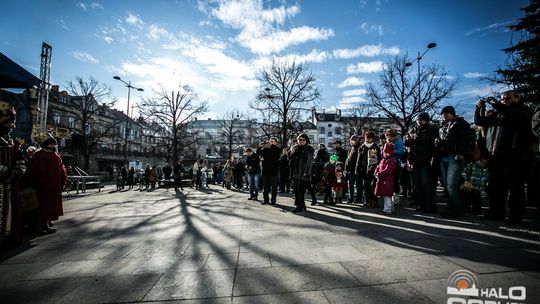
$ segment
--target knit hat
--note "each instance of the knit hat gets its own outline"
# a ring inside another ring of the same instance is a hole
[[[451,116],[456,116],[455,108],[452,106],[448,106],[444,107],[441,111],[441,115],[447,113],[453,115]]]
[[[418,115],[418,119],[421,120],[429,122],[430,120],[430,116],[427,112],[423,112]]]
[[[337,155],[333,155],[330,157],[330,161],[337,162],[338,162],[339,158]]]
[[[350,141],[357,141],[358,142],[359,141],[359,137],[357,135],[353,135],[350,137]]]
[[[372,131],[368,131],[364,133],[364,137],[367,138],[374,138],[375,136],[374,132]]]

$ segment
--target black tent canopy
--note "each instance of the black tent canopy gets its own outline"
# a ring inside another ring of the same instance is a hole
[[[0,88],[28,88],[39,85],[40,80],[25,69],[16,63],[0,52]]]

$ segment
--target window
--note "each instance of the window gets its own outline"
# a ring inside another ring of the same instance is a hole
[[[332,137],[332,133],[330,130],[327,134],[327,137]]]
[[[326,144],[325,139],[323,138],[319,138],[319,144]]]
[[[314,143],[315,141],[314,136],[312,135],[310,135],[308,136],[311,143]]]
[[[73,117],[69,117],[68,120],[68,127],[71,128],[75,128],[75,118]]]
[[[335,129],[335,133],[336,135],[340,135],[341,133],[341,128],[340,127],[336,127]]]
[[[60,120],[61,118],[59,114],[58,113],[54,113],[53,116],[54,125],[55,124],[57,125],[60,124]]]
[[[323,127],[319,127],[319,134],[324,134],[325,132],[325,128]]]
[[[328,127],[331,128],[332,126],[332,124],[328,124]]]

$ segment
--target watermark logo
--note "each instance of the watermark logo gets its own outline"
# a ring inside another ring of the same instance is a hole
[[[526,288],[523,286],[513,286],[508,288],[498,287],[493,287],[485,288],[480,286],[478,278],[474,273],[466,270],[459,270],[451,274],[447,282],[447,293],[449,297],[446,304],[525,304],[526,296]]]
[[[450,275],[448,281],[447,294],[452,295],[472,296],[477,297],[479,296],[478,279],[475,274],[469,271],[465,270],[458,270]]]

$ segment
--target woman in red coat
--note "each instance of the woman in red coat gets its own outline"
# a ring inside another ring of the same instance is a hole
[[[44,140],[40,141],[42,149],[38,150],[34,155],[31,162],[32,182],[35,189],[36,189],[43,228],[47,233],[54,233],[56,230],[49,227],[52,221],[58,220],[59,216],[63,215],[62,197],[61,195],[67,180],[67,172],[65,167],[62,162],[60,155],[56,151],[56,147],[57,143],[55,138],[49,135]]]
[[[386,215],[390,215],[394,213],[394,208],[392,198],[394,192],[393,187],[393,174],[397,167],[396,159],[395,161],[394,156],[394,151],[392,145],[385,144],[382,154],[383,158],[375,170],[374,174],[377,179],[375,190],[375,195],[383,197],[384,203],[384,207],[382,213]]]

